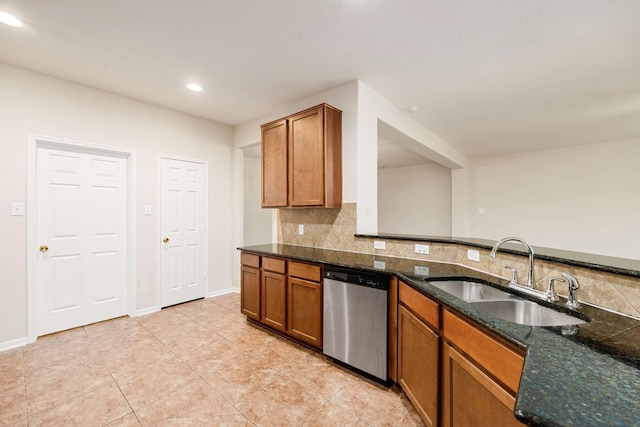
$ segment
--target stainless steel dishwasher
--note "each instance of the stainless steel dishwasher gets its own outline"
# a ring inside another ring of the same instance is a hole
[[[388,345],[387,334],[387,307],[389,284],[389,279],[387,275],[340,267],[326,266],[324,270],[323,341],[323,353],[334,359],[384,382],[388,381],[387,364]]]

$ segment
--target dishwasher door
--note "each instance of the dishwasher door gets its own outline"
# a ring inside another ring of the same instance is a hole
[[[387,368],[387,307],[388,291],[357,284],[343,282],[324,278],[323,337],[323,352],[333,358],[384,381],[388,381]]]

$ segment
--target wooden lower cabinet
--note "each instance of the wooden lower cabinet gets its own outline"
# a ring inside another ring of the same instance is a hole
[[[482,370],[471,360],[466,357],[449,344],[444,344],[444,358],[443,362],[445,383],[444,396],[443,426],[448,427],[468,426],[481,427],[493,427],[524,426],[514,416],[515,397]]]
[[[401,304],[398,309],[398,382],[421,418],[427,426],[438,426],[439,359],[439,347],[440,339],[438,335],[422,321]]]
[[[442,371],[442,426],[447,427],[469,426],[480,427],[522,426],[513,413],[524,359],[522,354],[491,336],[477,326],[446,310],[443,313],[443,325],[445,341],[443,348]]]
[[[323,307],[322,276],[322,269],[321,265],[267,256],[263,256],[241,252],[241,312],[249,318],[320,350],[322,349],[322,311]]]
[[[243,265],[241,268],[241,312],[249,318],[259,321],[260,317],[261,300],[260,271],[259,269]]]
[[[261,322],[277,330],[284,332],[286,331],[286,308],[287,300],[286,293],[287,289],[286,280],[286,275],[267,271],[262,272],[261,318]]]
[[[289,277],[288,282],[288,305],[287,333],[294,338],[304,342],[317,348],[322,348],[322,288],[321,283],[293,277]]]

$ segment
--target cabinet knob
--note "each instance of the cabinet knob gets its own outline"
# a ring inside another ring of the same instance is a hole
[[[43,252],[44,253],[48,251],[49,249],[50,248],[46,245],[41,245],[39,248],[40,252]]]
[[[167,243],[171,240],[167,237],[165,237],[161,240],[165,243]]]

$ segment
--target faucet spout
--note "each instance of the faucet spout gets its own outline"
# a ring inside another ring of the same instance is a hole
[[[516,237],[507,237],[498,241],[493,247],[490,254],[490,257],[495,259],[498,249],[505,243],[510,241],[519,243],[526,247],[528,252],[529,262],[529,268],[528,277],[526,286],[533,289],[535,281],[534,276],[534,255],[535,253],[533,247],[523,239]]]

